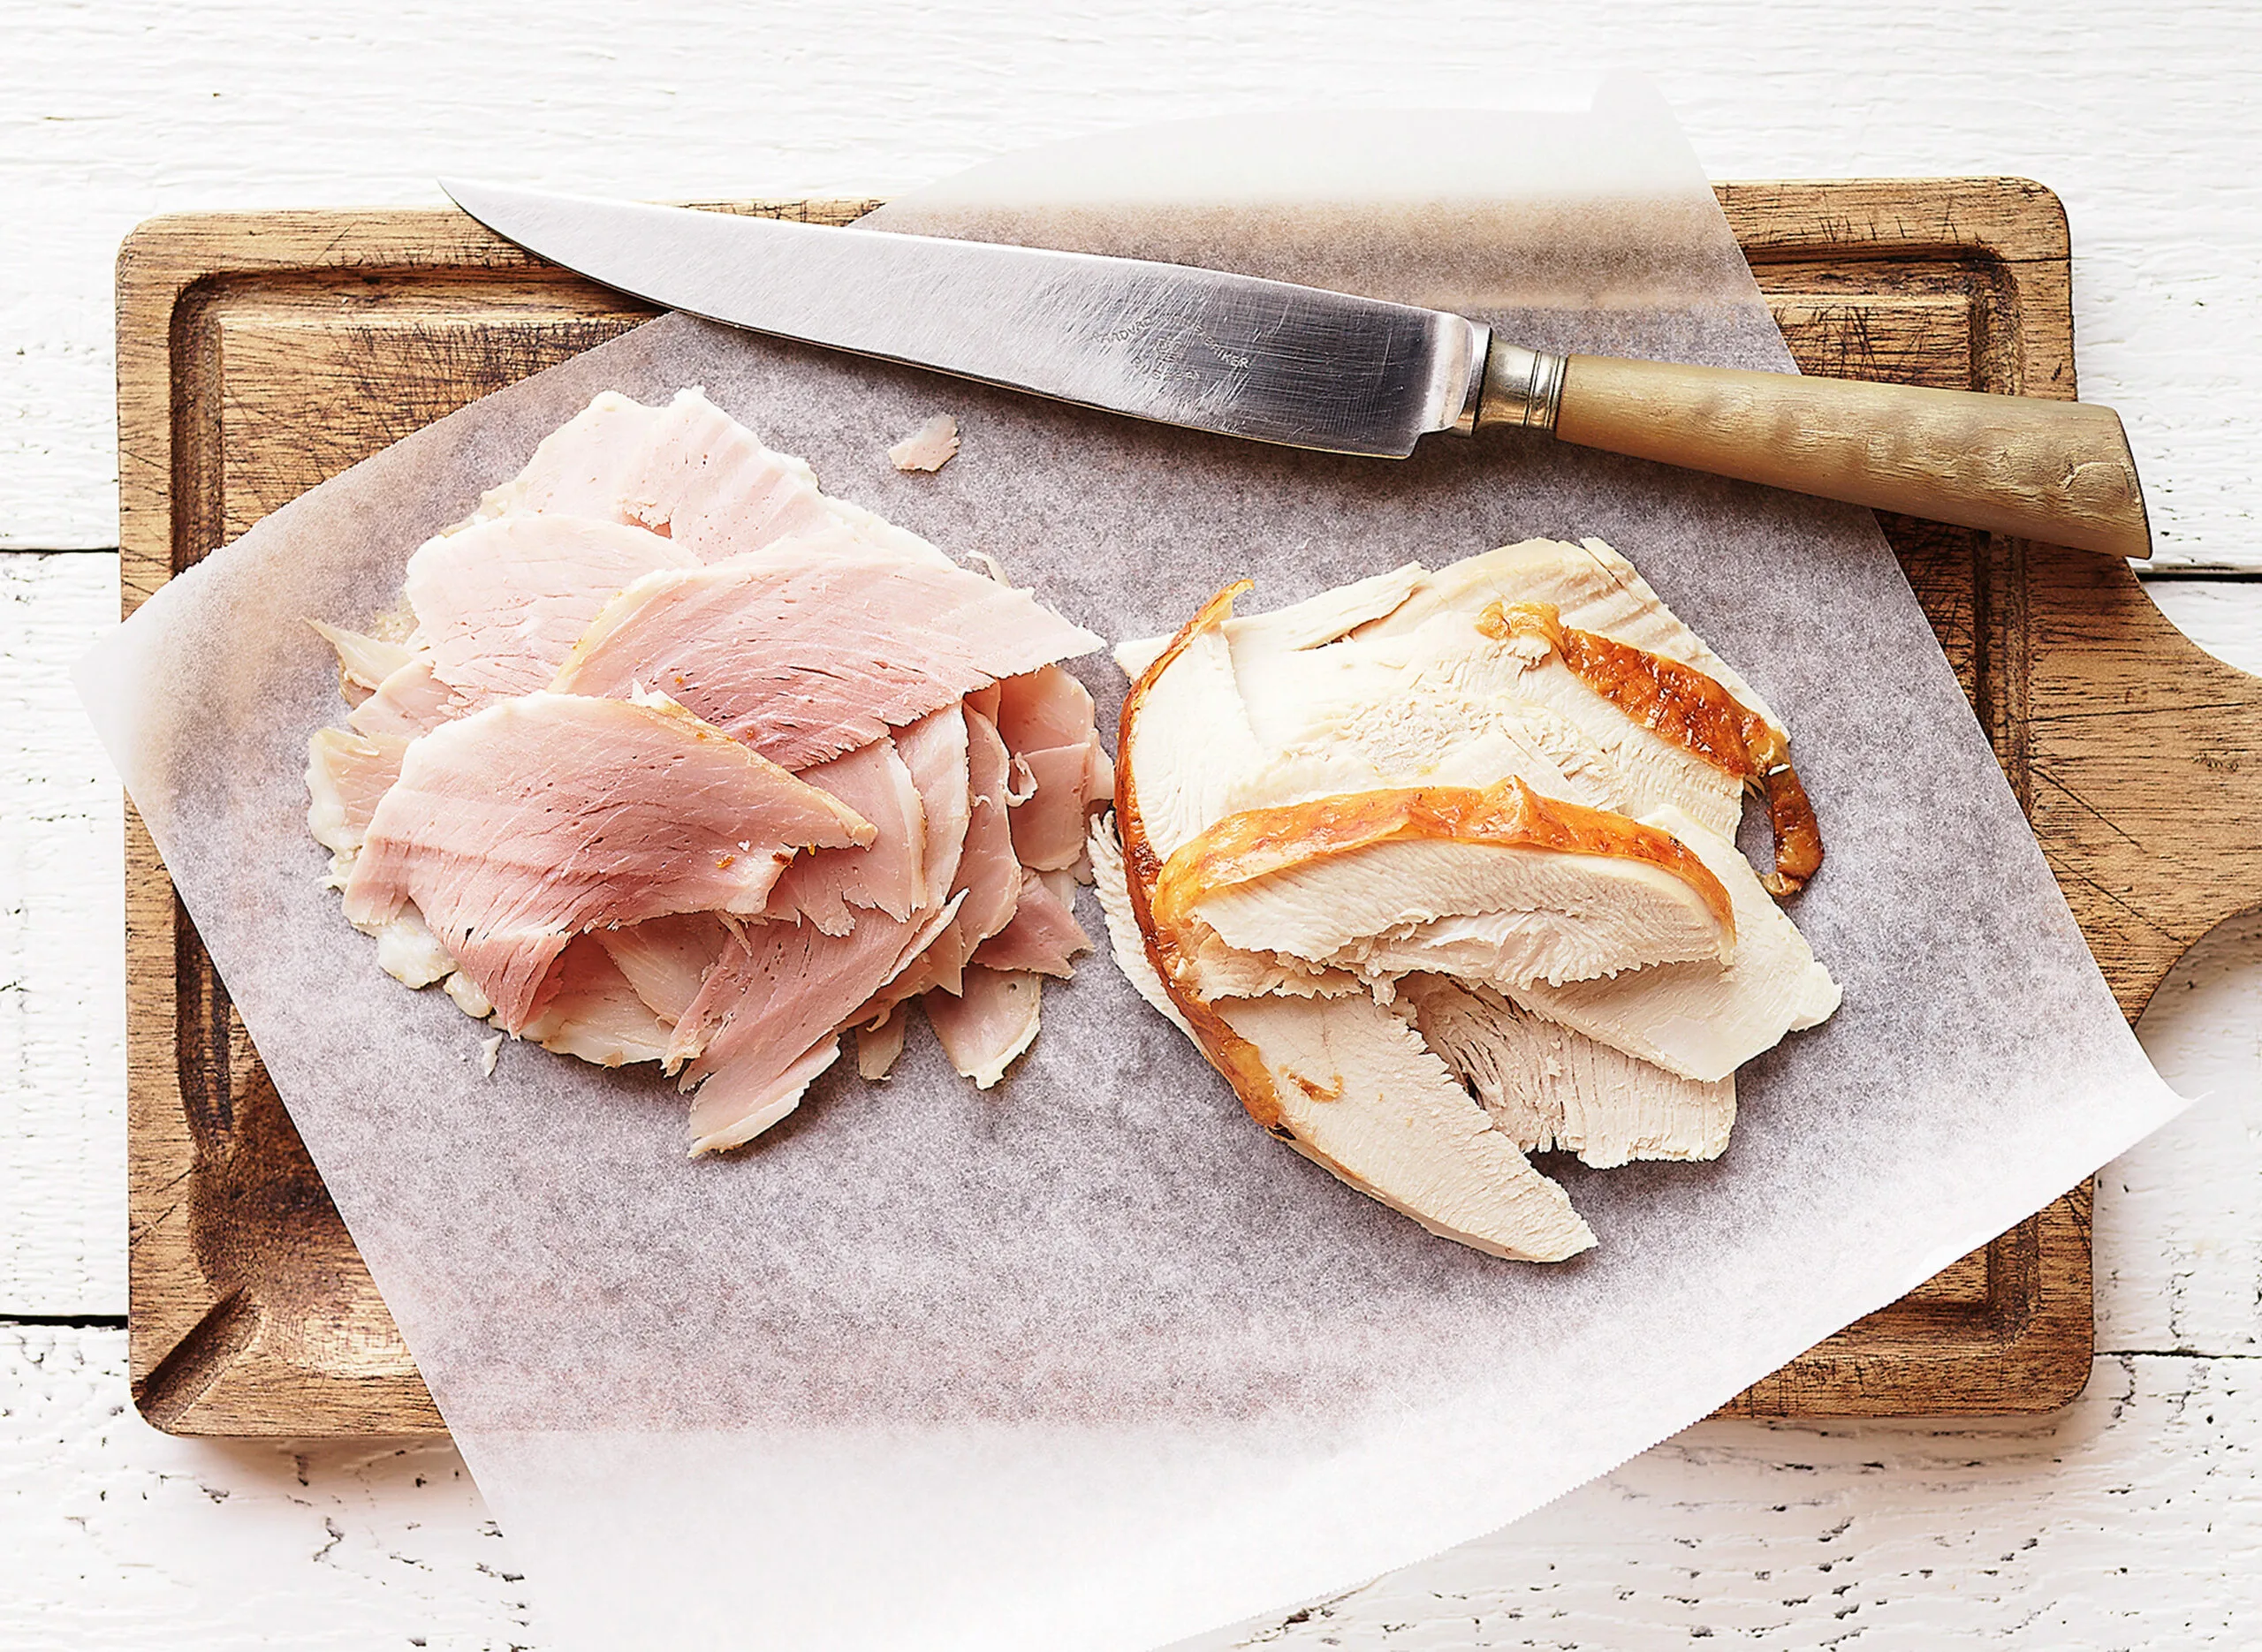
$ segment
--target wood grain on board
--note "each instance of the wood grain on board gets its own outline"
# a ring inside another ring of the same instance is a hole
[[[130,239],[118,262],[118,358],[124,606],[128,613],[158,585],[301,491],[443,414],[635,325],[650,311],[531,260],[454,213],[204,216],[155,220]],[[126,852],[132,1353],[136,1404],[161,1428],[205,1436],[436,1432],[441,1421],[140,829],[130,815]],[[1889,517],[1884,523],[2123,1008],[2133,1019],[2184,948],[2223,918],[2262,900],[2262,685],[2200,653],[2162,619],[2122,565],[2099,557]],[[1719,199],[1806,372],[2062,398],[2074,395],[2067,231],[2054,196],[2019,179],[1722,185]],[[2064,1405],[2087,1380],[2091,1338],[2088,1195],[2084,1186],[1756,1385],[1727,1408],[1740,1414],[1814,1417],[2037,1412]],[[739,209],[843,223],[874,202],[745,203]]]

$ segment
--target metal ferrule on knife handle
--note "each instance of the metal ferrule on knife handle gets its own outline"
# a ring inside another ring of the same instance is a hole
[[[2137,473],[2119,416],[2103,406],[2010,396],[1600,357],[1545,355],[1494,340],[1486,366],[1476,425],[1550,430],[1564,442],[1999,534],[2137,559],[2150,556],[2149,527]]]
[[[1510,426],[1546,432],[1555,431],[1567,358],[1530,350],[1495,338],[1483,371],[1480,405],[1476,422],[1479,428]]]

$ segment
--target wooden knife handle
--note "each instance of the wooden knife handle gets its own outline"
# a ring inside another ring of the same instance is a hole
[[[1560,388],[1552,421],[1555,436],[1567,442],[1897,512],[2124,557],[2149,557],[2150,533],[2136,466],[2119,416],[2100,405],[1872,383],[1573,354],[1556,373],[1518,364],[1552,360],[1510,347],[1500,364],[1510,381],[1496,389],[1491,361],[1479,421],[1545,425],[1544,392]]]

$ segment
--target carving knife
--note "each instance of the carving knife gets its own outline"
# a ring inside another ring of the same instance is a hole
[[[1407,458],[1423,436],[1511,427],[1569,443],[1945,522],[2126,557],[2151,553],[2142,490],[2121,420],[2101,405],[1529,350],[1456,314],[1199,268],[452,182],[443,186],[471,217],[533,253],[637,298],[725,323],[1173,425],[1293,446],[1377,458]]]

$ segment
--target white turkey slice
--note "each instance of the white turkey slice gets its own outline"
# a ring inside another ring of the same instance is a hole
[[[1595,1237],[1560,1187],[1534,1169],[1415,1032],[1390,1012],[1363,997],[1332,1002],[1266,998],[1223,1002],[1214,1008],[1226,1026],[1252,1050],[1268,1081],[1269,1096],[1242,1098],[1291,1145],[1358,1189],[1442,1236],[1505,1259],[1560,1262],[1595,1245]]]
[[[1398,1002],[1410,1011],[1419,1034],[1476,1094],[1494,1125],[1528,1152],[1567,1149],[1593,1168],[1610,1168],[1635,1160],[1709,1160],[1727,1148],[1736,1111],[1734,1077],[1706,1083],[1674,1075],[1532,1014],[1482,989],[1474,989],[1440,975],[1415,974],[1396,981]]]
[[[1840,1004],[1840,989],[1792,922],[1771,898],[1737,847],[1674,809],[1649,815],[1644,822],[1672,833],[1710,868],[1728,891],[1738,934],[1734,959],[1726,965],[1681,962],[1608,979],[1510,989],[1507,995],[1531,1012],[1638,1058],[1699,1081],[1719,1080],[1792,1032],[1814,1027],[1828,1018]]]

